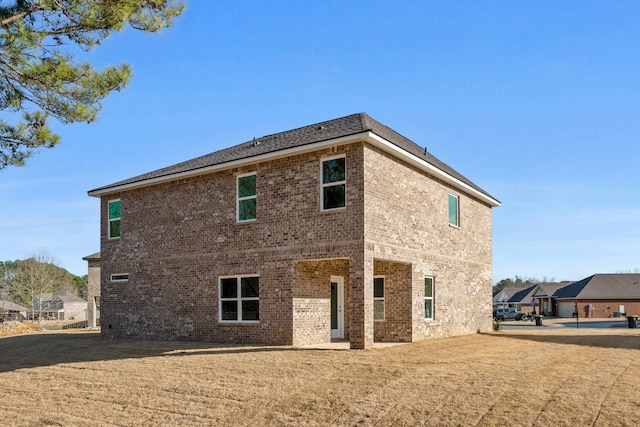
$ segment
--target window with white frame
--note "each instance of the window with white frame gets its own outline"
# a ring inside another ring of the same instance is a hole
[[[331,158],[322,160],[321,165],[321,210],[326,211],[346,208],[346,160],[343,155],[342,157]]]
[[[226,277],[220,279],[219,304],[220,322],[259,322],[259,277],[255,276],[241,276],[239,277]]]
[[[119,238],[121,235],[121,203],[120,198],[116,200],[112,200],[108,202],[108,238],[111,239]]]
[[[425,277],[424,282],[424,318],[428,320],[433,320],[434,306],[434,277]]]
[[[380,276],[378,277],[374,277],[374,298],[373,302],[374,308],[374,321],[385,321],[385,301],[384,297],[385,289],[385,281],[384,277]]]
[[[117,273],[115,274],[111,274],[110,277],[110,281],[113,282],[127,282],[129,279],[129,274],[127,273]]]
[[[237,181],[237,221],[240,222],[251,221],[257,219],[257,198],[256,177],[256,173],[247,174],[238,176]]]
[[[452,194],[448,194],[448,218],[449,224],[458,227],[459,225],[459,197]]]

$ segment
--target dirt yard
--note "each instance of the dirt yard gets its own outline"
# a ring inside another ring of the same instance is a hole
[[[599,329],[577,329],[550,327],[503,330],[495,333],[429,341],[366,351],[330,350],[217,345],[204,343],[160,342],[102,339],[97,332],[46,332],[0,338],[0,424],[24,426],[201,425],[310,425],[555,426],[640,426],[640,329],[617,328]]]

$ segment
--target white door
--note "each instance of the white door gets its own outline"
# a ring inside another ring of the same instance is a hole
[[[344,338],[344,281],[343,277],[332,276],[330,284],[331,290],[331,338]]]

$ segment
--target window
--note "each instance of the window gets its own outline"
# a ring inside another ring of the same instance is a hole
[[[322,160],[321,167],[322,180],[321,191],[321,207],[322,211],[340,209],[346,207],[346,178],[345,157]]]
[[[121,220],[120,222],[121,214],[121,202],[118,198],[118,200],[113,200],[108,202],[108,238],[111,239],[119,238],[121,235]]]
[[[256,204],[257,200],[256,183],[256,173],[238,176],[237,181],[237,218],[238,222],[250,221],[256,219]]]
[[[448,198],[448,212],[449,224],[455,226],[459,226],[459,200],[458,196],[449,193]]]
[[[385,321],[385,312],[384,289],[384,277],[374,277],[374,321]]]
[[[433,320],[434,298],[434,281],[433,277],[426,277],[424,280],[424,318],[429,320]]]
[[[220,322],[255,322],[259,321],[259,277],[233,277],[229,278],[220,278]]]
[[[120,273],[118,274],[111,274],[110,277],[110,281],[113,282],[127,282],[129,279],[129,274],[125,273]]]

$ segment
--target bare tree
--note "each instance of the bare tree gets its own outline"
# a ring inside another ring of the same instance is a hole
[[[64,270],[57,266],[52,256],[46,252],[40,252],[25,260],[20,260],[15,263],[12,276],[8,279],[7,290],[13,300],[31,308],[33,320],[37,311],[38,319],[40,320],[43,308],[41,302],[42,294],[48,293],[60,286],[60,282],[65,280]]]

